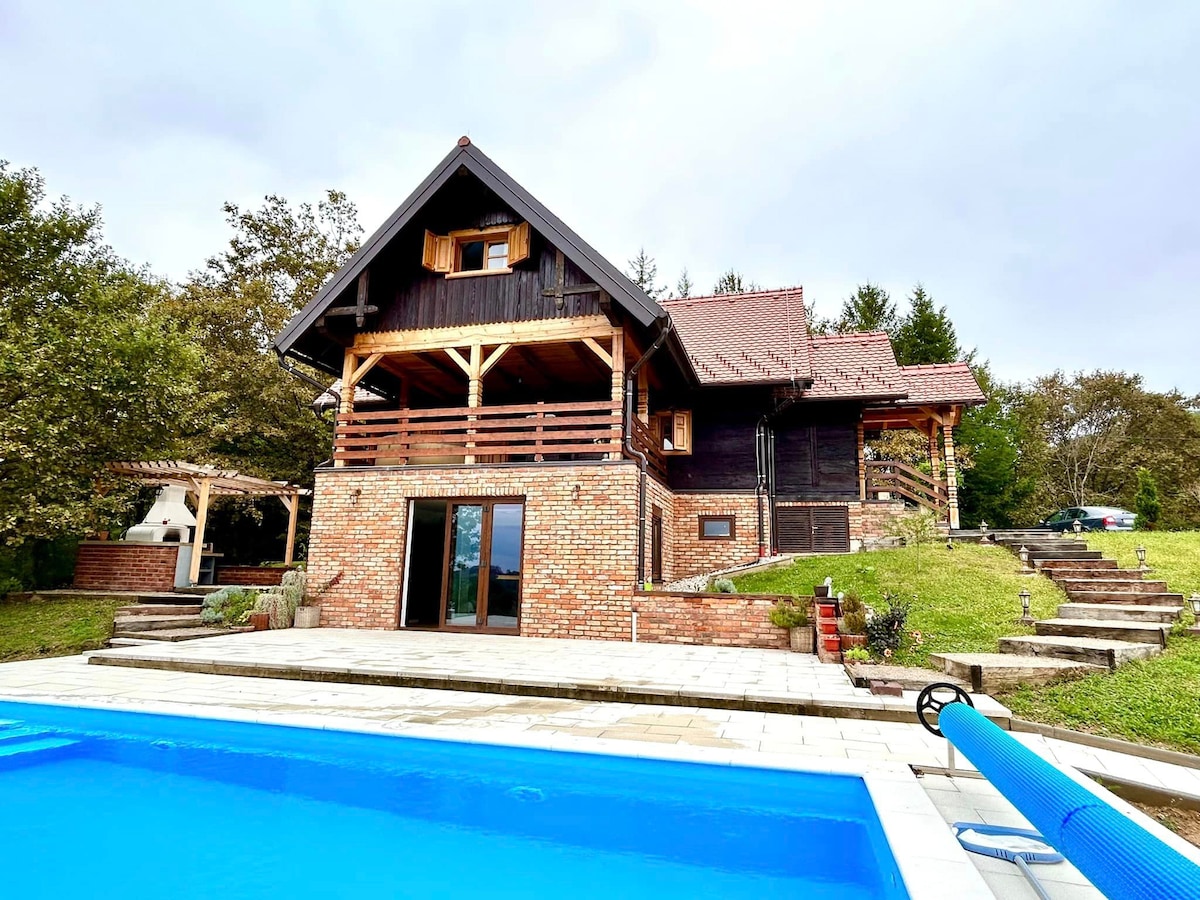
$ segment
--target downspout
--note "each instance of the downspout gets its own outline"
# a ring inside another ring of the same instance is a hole
[[[291,364],[283,353],[276,348],[277,360],[280,366],[287,374],[291,375],[315,388],[318,392],[318,397],[327,394],[331,395],[335,401],[333,408],[337,410],[337,405],[340,401],[340,396],[328,386],[324,385],[319,381]],[[314,402],[311,407],[317,418],[323,420]]]
[[[764,415],[762,420],[766,425],[765,443],[766,469],[765,473],[769,512],[770,534],[770,555],[778,556],[778,535],[776,501],[775,433],[770,421],[790,406],[795,402],[795,397],[787,397],[776,405],[770,413]]]
[[[755,435],[756,479],[755,496],[756,500],[758,555],[760,559],[765,557],[767,553],[764,525],[763,495],[767,485],[766,452],[766,446],[768,423],[768,416],[764,414],[757,423]]]
[[[645,543],[648,461],[647,456],[633,445],[631,423],[635,413],[635,403],[637,376],[640,369],[663,344],[672,328],[672,323],[669,316],[653,343],[633,365],[626,375],[624,420],[623,424],[625,448],[626,453],[638,461],[639,469],[637,564],[637,584],[641,587],[645,588]]]

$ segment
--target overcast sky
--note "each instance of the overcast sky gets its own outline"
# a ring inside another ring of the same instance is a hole
[[[875,280],[901,300],[918,280],[950,310],[964,345],[977,348],[1003,378],[1025,378],[1054,369],[1118,368],[1142,373],[1151,387],[1200,392],[1200,189],[1200,5],[1194,2],[806,3],[609,3],[599,12],[569,2],[363,3],[77,3],[0,1],[0,158],[43,171],[51,194],[102,205],[107,239],[121,255],[179,279],[228,240],[221,202],[255,205],[267,193],[314,201],[326,187],[348,192],[369,234],[464,134],[621,268],[642,244],[671,285],[684,265],[704,291],[731,265],[765,287],[801,284],[820,312],[831,315],[859,281]]]

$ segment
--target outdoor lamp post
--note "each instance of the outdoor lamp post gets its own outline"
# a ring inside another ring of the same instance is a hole
[[[1138,560],[1139,569],[1143,569],[1146,568],[1146,548],[1140,545],[1134,550]]]
[[[1075,519],[1072,524],[1072,528],[1076,536],[1082,532],[1082,523],[1079,519]]]
[[[1023,569],[1029,569],[1029,549],[1023,545],[1019,548],[1018,555]]]
[[[986,521],[981,519],[980,523],[979,528],[981,535],[986,534],[988,527]]]
[[[1020,620],[1021,624],[1029,625],[1033,623],[1033,619],[1030,615],[1030,605],[1031,593],[1026,589],[1022,589],[1019,593],[1022,609],[1022,616]]]
[[[1198,622],[1200,622],[1200,592],[1193,592],[1190,598],[1190,604],[1193,612]]]

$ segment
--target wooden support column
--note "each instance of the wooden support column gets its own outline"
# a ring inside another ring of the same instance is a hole
[[[468,393],[467,404],[468,408],[476,408],[481,406],[482,382],[482,347],[480,343],[471,344],[468,374]],[[466,445],[468,452],[464,459],[465,464],[472,464],[476,461],[472,451],[476,445],[469,439]],[[468,415],[468,422],[477,420],[475,416]],[[475,434],[474,429],[468,428],[468,436]]]
[[[338,412],[343,415],[353,412],[354,398],[355,389],[353,376],[358,364],[358,357],[352,349],[347,349],[344,356]],[[345,467],[345,461],[336,457],[336,439],[339,427],[335,425],[335,454],[334,467]]]
[[[197,498],[196,523],[189,572],[189,582],[193,585],[198,585],[209,500],[211,483],[210,479],[200,479],[197,488]]]
[[[938,446],[938,425],[936,421],[930,421],[928,433],[929,441],[929,456],[931,468],[931,473],[934,480],[941,480],[941,459]]]
[[[299,497],[297,493],[290,495],[281,495],[279,498],[289,513],[284,559],[285,565],[290,565],[294,560],[294,552],[299,506]]]
[[[648,373],[644,366],[638,373],[637,396],[637,406],[636,413],[639,420],[645,425],[649,426],[648,381]]]
[[[865,426],[861,421],[857,424],[856,431],[857,457],[857,466],[860,500],[867,500],[866,481],[865,450]]]
[[[958,501],[957,477],[954,450],[953,435],[953,427],[949,424],[943,424],[945,474],[947,487],[949,522],[951,528],[956,529],[960,527]]]
[[[622,442],[622,429],[624,402],[625,376],[625,350],[623,329],[615,328],[612,334],[611,354],[612,364],[612,398],[616,407],[622,414],[617,416],[613,426],[613,438],[619,446]],[[621,459],[623,454],[618,450],[609,454],[609,458],[614,460]]]

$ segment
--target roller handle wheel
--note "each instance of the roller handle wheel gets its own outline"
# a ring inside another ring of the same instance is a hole
[[[949,683],[934,683],[925,687],[918,696],[916,706],[916,712],[920,723],[928,731],[938,737],[944,737],[941,731],[935,723],[938,715],[944,707],[952,703],[964,703],[973,708],[973,703],[969,694],[960,687]],[[952,694],[948,699],[939,699],[938,694]]]

